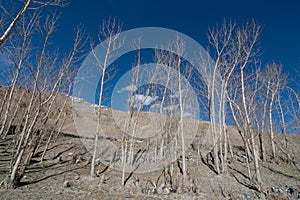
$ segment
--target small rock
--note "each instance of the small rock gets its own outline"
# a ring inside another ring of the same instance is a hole
[[[55,195],[59,195],[62,194],[61,191],[57,191],[55,194]]]
[[[157,190],[157,193],[161,195],[166,195],[170,194],[170,190],[167,188],[165,188],[161,190]]]
[[[75,180],[79,180],[80,178],[80,176],[75,176]]]
[[[267,159],[267,162],[272,164],[276,164],[276,161],[273,159]]]
[[[278,192],[281,194],[283,194],[283,190],[280,188],[278,188]]]
[[[166,195],[170,194],[170,189],[169,188],[165,188],[163,192],[164,195]]]
[[[290,186],[287,190],[287,193],[293,195],[295,191],[295,189],[291,187]]]
[[[91,192],[88,192],[87,195],[90,196],[91,194]]]
[[[164,187],[165,189],[165,184],[161,184],[157,189],[157,193],[160,195],[164,194],[163,193]]]
[[[65,181],[63,184],[64,187],[70,187],[71,185],[69,181]]]
[[[253,199],[250,197],[252,196],[247,193],[245,193],[244,196],[246,199]]]
[[[278,193],[278,189],[274,187],[271,188],[273,193]]]
[[[168,187],[167,188],[165,184],[161,184],[157,189],[157,193],[160,195],[166,195],[170,194],[170,189]]]

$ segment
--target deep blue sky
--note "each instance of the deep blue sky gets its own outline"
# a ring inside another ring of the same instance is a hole
[[[115,17],[121,21],[123,25],[123,31],[134,28],[151,26],[168,28],[176,30],[188,35],[197,41],[203,46],[207,45],[206,35],[209,27],[214,26],[217,22],[221,23],[224,18],[236,20],[238,22],[244,22],[248,19],[254,18],[257,22],[263,25],[263,30],[260,39],[262,51],[262,57],[263,63],[272,61],[273,60],[282,63],[287,71],[293,69],[300,68],[300,1],[296,0],[277,1],[247,0],[210,0],[206,1],[196,0],[188,0],[184,1],[174,0],[153,0],[149,1],[135,0],[87,0],[83,1],[77,0],[70,0],[71,4],[67,7],[63,9],[56,39],[58,45],[62,48],[70,47],[72,43],[72,37],[75,27],[80,24],[84,25],[87,31],[92,37],[96,37],[97,32],[102,20],[111,17]]]

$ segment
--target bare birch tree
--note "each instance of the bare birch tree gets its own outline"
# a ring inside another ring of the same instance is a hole
[[[257,91],[254,86],[254,88],[249,86],[251,86],[250,82],[255,83],[257,82],[257,76],[254,75],[254,78],[249,77],[245,71],[245,70],[252,66],[257,67],[255,60],[258,52],[256,46],[258,39],[261,27],[253,21],[249,22],[237,29],[236,34],[236,53],[235,59],[237,59],[237,69],[236,80],[232,80],[229,92],[228,98],[231,111],[235,124],[243,139],[245,146],[247,155],[246,157],[246,161],[248,165],[248,172],[250,180],[255,184],[257,189],[260,190],[261,179],[258,158],[258,154],[254,138],[255,133],[253,127],[253,122],[251,118],[251,113],[254,109],[250,106],[253,106],[253,100]],[[255,179],[252,178],[251,171],[249,165],[251,156],[254,162],[255,175]]]
[[[11,170],[6,181],[8,187],[17,187],[24,174],[26,169],[43,138],[47,138],[48,130],[51,126],[49,119],[56,115],[60,116],[64,109],[65,102],[57,113],[54,102],[56,102],[59,92],[67,79],[71,79],[72,70],[75,70],[74,65],[81,57],[82,43],[82,35],[79,30],[76,34],[73,48],[68,55],[61,61],[57,54],[52,52],[51,41],[51,37],[54,33],[58,17],[55,15],[46,17],[41,20],[40,12],[36,12],[28,19],[22,16],[19,21],[18,30],[19,35],[15,35],[8,40],[4,50],[10,50],[8,55],[15,68],[15,72],[10,85],[6,103],[2,113],[4,116],[2,123],[1,132],[5,137],[9,129],[16,124],[16,120],[20,123],[14,133],[15,142],[14,153],[11,160]],[[21,91],[27,88],[20,96],[17,89],[18,84],[22,85]],[[32,41],[33,37],[38,38],[38,45],[33,46]]]
[[[229,136],[227,135],[226,124],[226,109],[227,97],[226,99],[228,83],[234,71],[237,67],[238,63],[235,57],[236,50],[234,42],[234,33],[236,26],[235,22],[233,22],[224,20],[223,24],[219,28],[218,24],[215,28],[210,28],[208,38],[209,42],[213,49],[216,55],[214,68],[212,76],[207,76],[212,80],[206,80],[205,82],[211,81],[209,90],[211,101],[210,106],[211,106],[210,110],[211,122],[216,121],[211,119],[219,112],[219,120],[218,128],[214,124],[214,136],[215,140],[214,142],[215,146],[214,150],[215,164],[216,170],[218,174],[223,173],[227,171],[226,162],[227,164],[228,142]],[[221,84],[221,94],[215,94],[216,81],[220,81],[220,77],[222,79]],[[215,95],[218,95],[218,97],[220,104],[218,108],[214,108],[213,102],[215,101]],[[221,161],[221,168],[220,170],[219,163],[219,157]],[[214,111],[219,108],[218,112]],[[217,128],[218,130],[218,137],[217,134]]]
[[[12,9],[13,8],[6,8],[3,6],[1,6],[2,10],[4,11],[5,15],[11,16],[15,16],[10,20],[3,23],[8,27],[4,28],[4,33],[1,33],[0,42],[0,48],[1,48],[3,44],[8,38],[17,24],[19,22],[26,12],[33,10],[35,11],[42,8],[46,6],[65,6],[66,4],[65,0],[53,0],[49,1],[45,0],[38,1],[34,0],[26,0],[19,11],[16,13],[10,13]],[[2,16],[2,19],[6,17],[4,16]]]
[[[193,131],[193,123],[189,123],[188,118],[194,119],[196,114],[192,111],[198,110],[197,106],[200,106],[195,102],[193,91],[195,90],[191,88],[190,83],[192,79],[192,75],[193,69],[190,65],[184,62],[183,59],[188,52],[186,52],[185,42],[184,38],[177,36],[175,40],[171,43],[170,48],[170,54],[167,59],[171,59],[170,67],[174,70],[173,74],[168,74],[170,75],[171,81],[167,84],[174,86],[172,87],[177,89],[174,91],[175,103],[177,107],[175,110],[175,114],[178,118],[177,136],[179,145],[177,146],[176,151],[180,152],[180,156],[182,159],[182,164],[183,186],[185,187],[188,180],[187,155],[187,148],[186,148],[190,132]],[[175,78],[175,81],[171,79]]]
[[[284,84],[286,77],[283,75],[282,70],[282,65],[277,64],[273,62],[272,64],[266,65],[265,72],[265,76],[266,90],[268,90],[270,95],[269,99],[268,108],[269,129],[270,138],[272,151],[272,159],[276,159],[275,141],[274,134],[274,128],[273,121],[274,123],[273,116],[274,106],[276,102],[276,98],[282,88],[284,87],[285,83]]]
[[[104,89],[105,91],[107,81],[113,78],[112,71],[108,69],[111,58],[112,59],[114,51],[115,51],[123,45],[123,42],[121,38],[118,37],[121,32],[121,24],[114,18],[103,22],[99,32],[98,37],[99,42],[102,42],[102,48],[105,49],[105,53],[104,58],[99,58],[99,56],[92,46],[92,52],[94,63],[100,73],[101,77],[99,88],[100,86],[98,97],[97,126],[95,138],[95,142],[92,160],[90,174],[92,178],[94,176],[95,162],[97,154],[98,137],[101,132],[101,120],[103,97]]]

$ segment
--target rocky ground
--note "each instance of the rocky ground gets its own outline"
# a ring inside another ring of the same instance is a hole
[[[42,162],[40,160],[45,146],[42,145],[25,172],[25,176],[21,180],[21,185],[15,189],[5,189],[4,181],[10,168],[9,163],[12,153],[13,138],[10,134],[6,140],[0,140],[0,199],[130,199],[202,199],[209,200],[222,199],[242,200],[263,199],[300,199],[300,134],[291,134],[287,136],[288,149],[280,149],[283,145],[284,135],[276,134],[276,141],[278,156],[277,160],[268,159],[264,162],[260,161],[260,167],[262,179],[261,193],[253,188],[247,176],[247,166],[245,160],[245,152],[241,138],[233,127],[228,127],[234,155],[228,161],[228,174],[217,175],[208,165],[203,163],[199,154],[199,146],[203,145],[207,131],[208,122],[199,122],[198,132],[187,152],[187,159],[188,179],[184,181],[181,171],[182,163],[180,158],[161,166],[150,172],[142,173],[125,173],[126,182],[125,186],[121,186],[122,174],[120,168],[106,162],[97,161],[95,178],[90,178],[90,172],[92,149],[87,144],[94,143],[93,137],[87,133],[93,134],[92,121],[96,121],[96,117],[89,114],[95,111],[95,106],[80,102],[76,115],[81,120],[86,120],[81,127],[76,126],[72,117],[66,119],[60,133],[55,134]],[[118,147],[122,131],[116,125],[108,108],[103,108],[102,125],[103,130],[110,135],[109,140],[113,140]],[[293,162],[284,162],[288,151]],[[122,121],[123,113],[116,111],[115,115]],[[145,148],[145,141],[137,141],[139,146]],[[83,129],[86,135],[77,134],[79,128]],[[264,141],[269,144],[267,133]],[[151,141],[146,144],[152,146],[155,141]],[[142,121],[149,118],[141,115]],[[269,156],[271,148],[266,148]],[[68,116],[72,113],[68,109]],[[182,187],[183,183],[187,187]]]
[[[261,163],[261,170],[263,183],[262,188],[262,193],[257,192],[249,187],[249,181],[246,176],[246,166],[238,152],[238,146],[235,146],[235,154],[236,158],[229,164],[228,174],[217,175],[197,157],[197,153],[191,150],[188,162],[188,171],[189,179],[187,182],[188,188],[180,188],[182,177],[179,169],[180,161],[174,164],[173,182],[177,182],[177,186],[176,191],[164,184],[163,168],[152,173],[131,174],[126,174],[127,180],[125,187],[120,187],[121,179],[121,172],[100,163],[97,166],[97,176],[91,179],[89,175],[90,165],[90,154],[84,147],[80,139],[68,134],[61,134],[57,136],[56,141],[49,149],[43,162],[39,162],[39,156],[36,157],[26,171],[26,176],[21,179],[22,185],[15,189],[8,190],[1,188],[0,193],[0,199],[242,199],[300,199],[300,172],[296,165],[284,163],[279,164],[270,162]],[[7,172],[9,152],[1,147],[0,168],[0,180],[4,179]],[[4,146],[3,140],[0,147]]]

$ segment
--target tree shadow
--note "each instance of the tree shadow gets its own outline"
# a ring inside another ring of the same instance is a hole
[[[258,190],[260,189],[255,186],[256,185],[249,184],[238,179],[237,176],[232,173],[231,172],[231,176],[234,177],[237,182],[242,185],[248,188],[249,189],[253,190],[257,192],[261,192]]]
[[[26,173],[35,173],[47,170],[47,169],[51,169],[53,170],[61,168],[67,166],[63,164],[65,164],[71,161],[72,160],[64,160],[66,161],[62,161],[58,163],[54,162],[56,163],[52,163],[47,165],[39,166],[28,168],[26,169]],[[58,166],[56,167],[53,166]]]
[[[20,181],[18,185],[18,187],[20,187],[28,185],[37,183],[43,181],[47,179],[61,175],[65,174],[64,173],[73,171],[84,168],[87,165],[82,165],[82,166],[66,170],[62,171],[58,173],[56,173],[49,175],[46,176],[38,179],[37,180],[27,181]]]
[[[246,179],[250,180],[250,178],[242,172],[236,169],[229,165],[228,164],[228,168],[236,172],[242,176]]]
[[[256,191],[256,192],[260,192],[259,188],[254,184],[248,183],[247,182],[240,179],[232,172],[229,174],[240,184],[248,188],[249,189]],[[228,168],[242,176],[243,178],[249,181],[251,181],[249,177],[242,172],[228,165]]]
[[[205,157],[201,155],[201,160],[204,165],[205,165],[213,172],[217,175],[218,174],[213,164],[214,161],[212,157],[211,153],[212,152],[208,153]]]
[[[56,144],[49,148],[49,146],[46,151],[49,151],[55,149],[57,147],[65,145],[62,143],[60,144]],[[44,150],[40,151],[35,154],[34,154],[33,158],[39,157],[43,154]]]
[[[271,171],[271,172],[279,174],[286,177],[296,179],[298,181],[300,181],[300,178],[287,174],[284,173],[280,171],[273,169],[272,167],[263,165],[263,167]]]
[[[55,159],[62,155],[64,153],[70,150],[75,146],[73,145],[68,148],[60,152],[55,156],[51,159]]]

